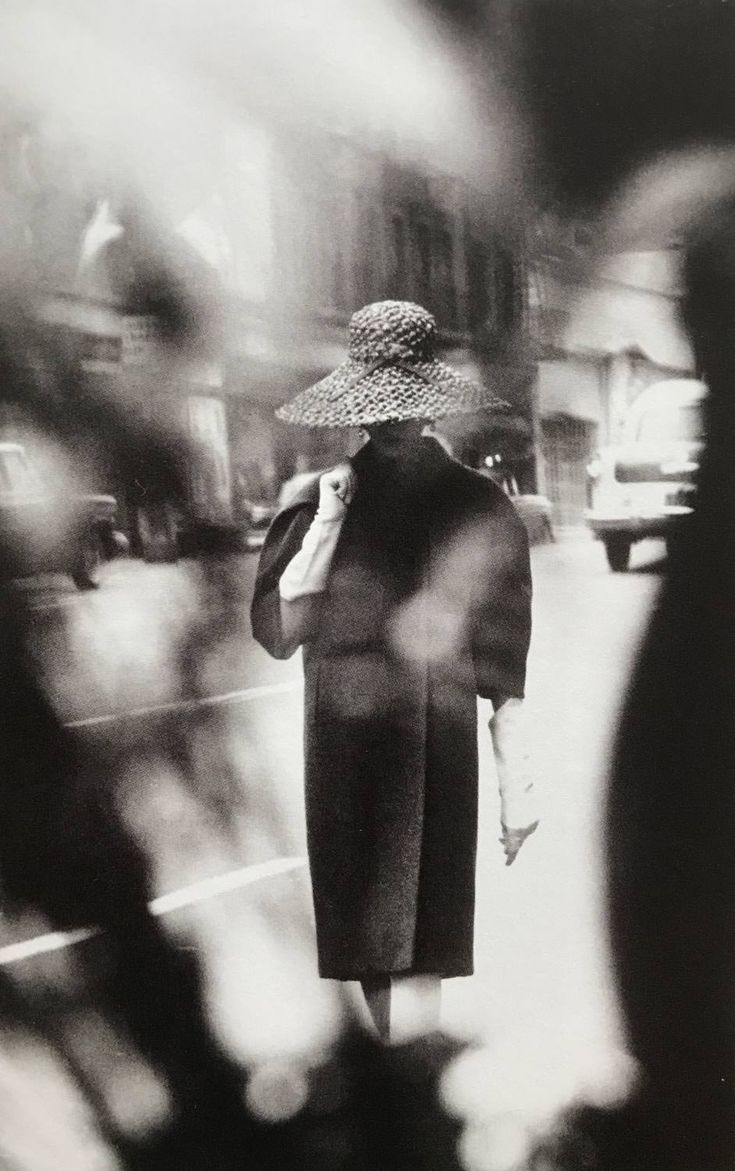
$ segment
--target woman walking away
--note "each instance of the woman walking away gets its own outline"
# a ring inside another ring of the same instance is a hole
[[[536,824],[533,787],[526,774],[520,722],[531,621],[531,586],[527,536],[508,499],[496,485],[452,460],[434,438],[423,434],[430,420],[487,406],[479,388],[433,357],[434,321],[430,313],[413,303],[389,301],[367,306],[351,317],[349,359],[278,412],[286,422],[308,426],[362,427],[369,439],[356,456],[311,484],[274,519],[261,555],[252,607],[254,637],[275,657],[285,658],[304,646],[306,814],[320,976],[361,982],[377,1031],[389,1036],[391,982],[395,977],[423,976],[439,991],[439,979],[472,974],[478,771],[476,695],[491,699],[494,713],[490,723],[501,789],[502,840],[509,865]]]

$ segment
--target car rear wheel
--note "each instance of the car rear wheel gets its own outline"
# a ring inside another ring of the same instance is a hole
[[[81,538],[74,567],[71,573],[72,580],[79,590],[90,590],[98,588],[100,581],[100,571],[104,557],[100,539],[96,532],[89,530]]]
[[[614,572],[624,572],[628,569],[630,557],[631,541],[628,537],[618,535],[605,538],[604,542],[607,559],[610,569]]]

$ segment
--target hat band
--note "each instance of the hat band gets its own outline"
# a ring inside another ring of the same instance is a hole
[[[419,378],[429,385],[435,385],[429,376],[402,359],[391,355],[384,355],[367,366],[348,381],[344,393],[383,367],[389,365]]]

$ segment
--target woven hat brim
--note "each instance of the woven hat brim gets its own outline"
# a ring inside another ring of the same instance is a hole
[[[354,382],[364,368],[348,359],[322,380],[298,394],[294,399],[277,410],[276,417],[288,423],[308,427],[349,427],[422,418],[434,419],[508,406],[476,383],[437,359],[411,364],[412,370],[387,364]]]

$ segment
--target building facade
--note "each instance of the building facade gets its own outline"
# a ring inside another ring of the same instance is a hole
[[[152,223],[134,198],[84,182],[84,169],[57,144],[51,149],[37,126],[17,127],[18,165],[5,184],[18,206],[18,230],[40,299],[39,318],[78,371],[79,383],[116,396],[147,420],[179,431],[192,452],[188,506],[195,517],[220,523],[238,522],[248,501],[274,501],[281,483],[297,471],[325,466],[353,450],[357,436],[284,427],[274,417],[275,408],[337,365],[346,356],[348,317],[369,301],[393,298],[417,300],[437,316],[441,354],[509,405],[500,418],[484,413],[448,427],[456,454],[471,461],[500,446],[516,460],[519,479],[533,486],[535,476],[531,430],[534,371],[524,347],[526,292],[520,233],[500,236],[490,217],[487,198],[458,176],[400,161],[384,146],[325,129],[295,129],[243,123],[224,132],[211,185],[166,223]],[[104,484],[119,495],[130,527],[157,469],[140,467],[131,484]],[[168,342],[175,335],[182,343],[176,355]]]

